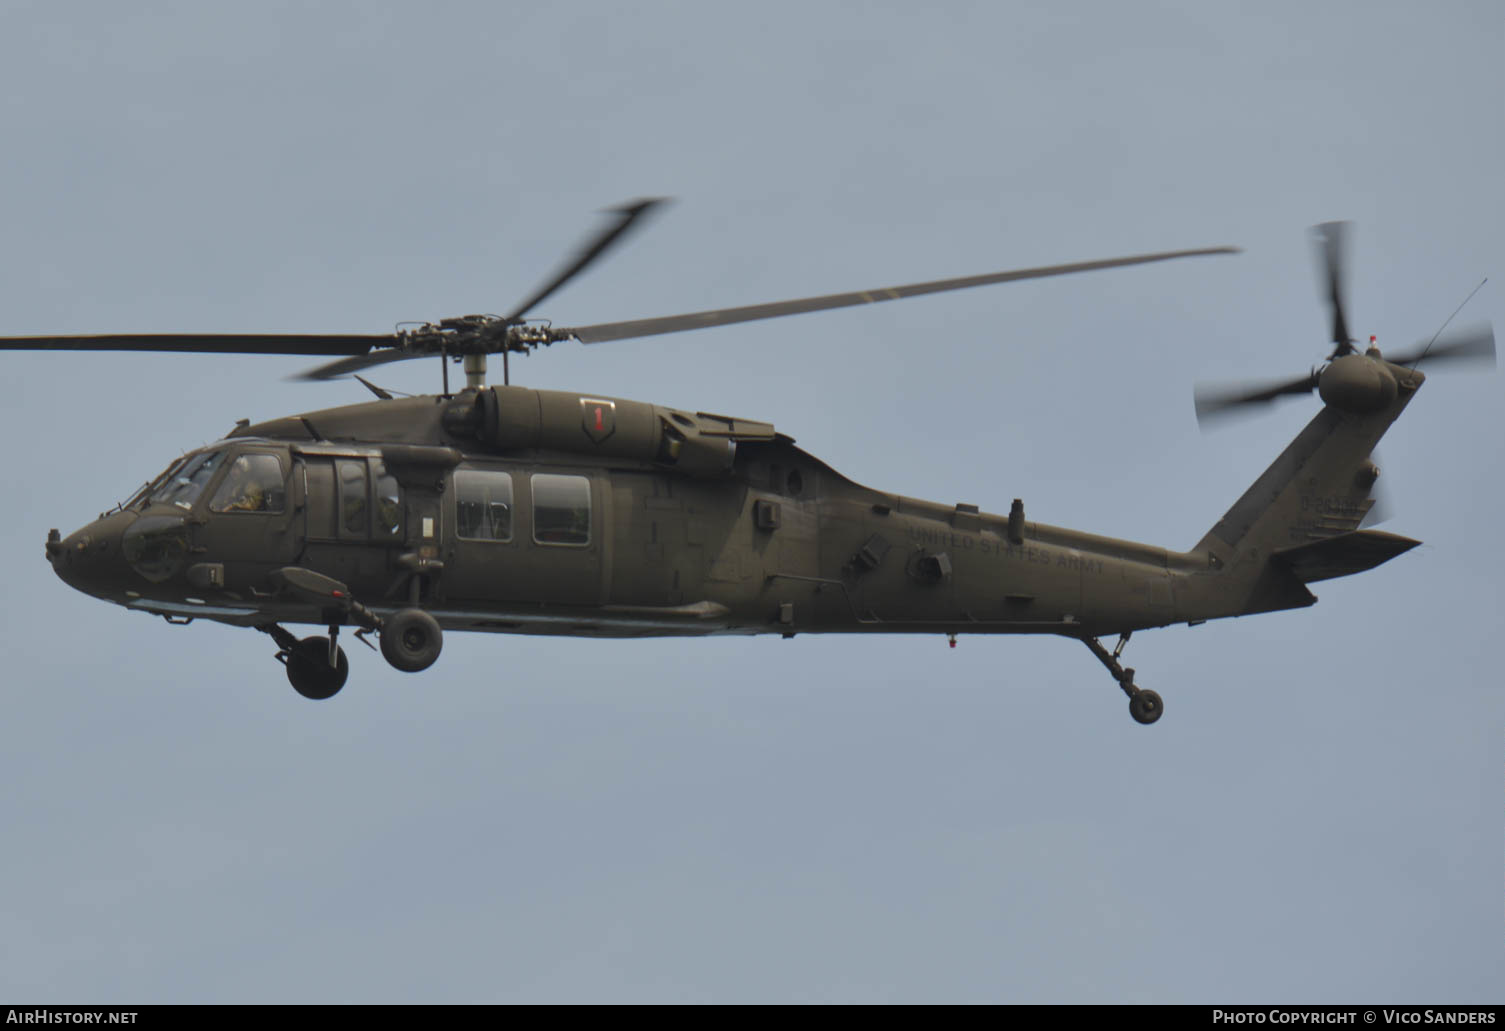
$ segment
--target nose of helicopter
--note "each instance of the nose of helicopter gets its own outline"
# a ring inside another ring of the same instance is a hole
[[[105,515],[65,538],[56,529],[50,530],[45,548],[47,558],[57,575],[72,588],[95,596],[109,599],[122,594],[130,570],[122,552],[122,536],[125,530],[137,518],[135,513],[122,511]]]

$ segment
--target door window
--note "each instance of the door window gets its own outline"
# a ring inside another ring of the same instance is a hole
[[[343,536],[365,537],[368,533],[369,517],[367,467],[364,459],[338,460],[336,464],[340,502],[340,525]]]
[[[460,538],[470,540],[509,542],[513,535],[513,481],[510,473],[493,470],[466,469],[456,471],[454,475],[456,498],[456,532]]]
[[[378,463],[376,467],[375,487],[376,493],[376,505],[375,509],[376,523],[375,532],[378,539],[400,539],[402,535],[403,511],[400,489],[396,478],[387,472],[382,464]]]

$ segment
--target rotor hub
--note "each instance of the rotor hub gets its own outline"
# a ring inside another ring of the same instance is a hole
[[[1321,372],[1318,382],[1318,390],[1324,404],[1356,414],[1367,414],[1382,410],[1395,400],[1398,388],[1397,381],[1382,362],[1356,353],[1336,358]]]

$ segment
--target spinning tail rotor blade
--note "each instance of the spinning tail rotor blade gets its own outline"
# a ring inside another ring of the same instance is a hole
[[[1494,366],[1496,357],[1495,339],[1491,324],[1462,329],[1441,337],[1426,345],[1419,344],[1413,350],[1397,355],[1384,355],[1388,360],[1398,365],[1412,365],[1424,359],[1428,362],[1449,361],[1477,362]]]
[[[1220,386],[1199,383],[1194,390],[1195,411],[1199,424],[1205,427],[1225,418],[1239,414],[1251,414],[1243,410],[1252,406],[1268,404],[1284,396],[1307,394],[1316,389],[1318,377],[1313,371],[1297,379],[1275,382],[1247,382]]]
[[[1332,316],[1332,341],[1335,347],[1330,357],[1337,357],[1354,351],[1345,313],[1344,292],[1347,246],[1351,223],[1342,221],[1323,223],[1313,228],[1313,235],[1318,247],[1319,259],[1325,278],[1326,293]]]

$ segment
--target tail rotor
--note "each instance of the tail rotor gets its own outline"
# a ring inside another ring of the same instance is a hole
[[[1429,369],[1436,363],[1495,365],[1496,351],[1493,328],[1487,323],[1439,334],[1406,351],[1382,356],[1371,336],[1369,349],[1359,352],[1351,335],[1346,302],[1347,258],[1353,223],[1338,221],[1313,226],[1319,279],[1319,291],[1329,308],[1332,350],[1322,363],[1301,376],[1279,380],[1213,384],[1198,383],[1194,390],[1194,407],[1199,424],[1205,428],[1283,398],[1319,391],[1329,405],[1339,398],[1339,407],[1356,396],[1357,383],[1392,378],[1384,366],[1414,367],[1425,358]],[[1379,362],[1380,369],[1360,363]]]

